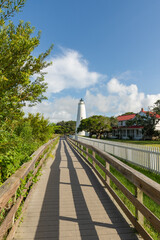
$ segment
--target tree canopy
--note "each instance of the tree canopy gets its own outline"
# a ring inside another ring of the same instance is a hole
[[[147,111],[146,115],[142,116],[138,114],[136,114],[135,118],[130,120],[126,121],[126,125],[129,126],[143,126],[142,132],[143,134],[143,138],[145,139],[149,137],[150,139],[153,135],[157,135],[157,132],[155,130],[156,125],[159,121],[160,120],[156,119],[156,115],[155,114],[151,114],[148,112]]]
[[[133,112],[127,112],[123,114],[120,116],[129,115],[136,114]]]
[[[157,100],[154,104],[153,108],[152,106],[152,111],[153,111],[158,114],[160,115],[160,100]]]
[[[39,114],[34,115],[30,114],[26,117],[24,117],[23,106],[28,102],[29,106],[35,104],[45,99],[44,92],[46,91],[47,85],[44,78],[44,70],[50,63],[45,59],[50,53],[53,46],[50,47],[46,52],[42,53],[38,56],[33,56],[33,51],[40,43],[40,32],[35,36],[33,27],[31,27],[30,23],[25,23],[22,21],[16,26],[8,19],[23,7],[25,0],[1,0],[0,3],[0,185],[25,162],[29,160],[32,153],[41,145],[52,137],[55,130],[53,125],[50,124],[48,119],[44,119],[44,117]]]
[[[21,118],[20,120],[16,122],[16,123],[13,129],[12,126],[8,126],[8,124],[4,124],[0,132],[0,185],[12,174],[26,161],[30,160],[30,155],[41,145],[53,137],[55,130],[54,126],[49,122],[49,120],[44,118],[41,114],[37,113],[38,114],[29,114],[28,117]]]
[[[69,120],[71,121],[61,121],[56,124],[55,133],[62,134],[68,134],[72,135],[75,134],[76,125],[76,121]]]
[[[34,28],[31,27],[29,23],[23,23],[22,20],[16,28],[12,22],[0,29],[0,53],[1,51],[0,60],[0,100],[1,104],[0,106],[1,120],[11,119],[15,118],[19,118],[20,113],[22,108],[26,103],[27,101],[32,104],[39,102],[46,97],[42,94],[46,91],[47,85],[44,81],[44,73],[42,70],[47,67],[50,63],[46,62],[45,59],[49,54],[52,48],[52,45],[46,52],[41,54],[37,57],[32,56],[32,51],[39,45],[40,41],[40,35],[32,37],[32,33],[34,32]]]
[[[14,16],[15,12],[17,12],[24,6],[25,0],[1,0],[0,3],[0,25],[3,25],[8,18],[9,20],[9,18]]]
[[[116,125],[117,120],[113,117],[111,117],[111,118],[99,115],[95,115],[88,118],[81,120],[81,122],[77,130],[77,132],[80,132],[84,130],[84,131],[88,132],[90,137],[95,134],[97,138],[101,138],[101,136],[102,134],[110,132],[112,129],[112,127],[115,123]]]

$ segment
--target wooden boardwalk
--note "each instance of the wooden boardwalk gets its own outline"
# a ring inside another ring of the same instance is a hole
[[[51,156],[43,168],[42,175],[39,180],[32,195],[27,209],[24,215],[24,219],[16,233],[14,239],[19,240],[33,239],[74,240],[119,240],[133,240],[138,239],[133,230],[125,220],[110,199],[103,187],[94,175],[91,170],[81,159],[78,155],[67,143],[64,139],[61,139],[57,149],[55,159]]]

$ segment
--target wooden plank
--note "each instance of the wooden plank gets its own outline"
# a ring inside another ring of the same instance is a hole
[[[93,163],[92,164],[95,169],[96,164],[95,166],[95,164],[96,160],[95,162],[96,158],[96,154],[93,150],[92,154],[93,158],[91,159],[93,159]]]
[[[116,169],[121,173],[136,186],[140,189],[156,202],[159,204],[160,204],[160,184],[157,183],[151,179],[147,177],[141,173],[137,171],[123,163],[119,160],[109,154],[98,149],[90,145],[86,144],[83,143],[84,146],[89,148],[94,151],[101,157]],[[79,141],[74,140],[74,141],[79,142]],[[81,143],[82,145],[82,142]]]
[[[140,212],[142,211],[139,211],[139,208],[136,208],[136,217],[139,223],[142,225],[144,224],[144,216],[142,215],[145,215]],[[136,187],[136,197],[139,202],[142,203],[143,206],[143,193],[140,189]],[[153,219],[149,217],[149,219],[147,218],[155,227],[157,225],[156,222],[150,221]],[[160,229],[160,221],[159,219],[159,224],[158,229]],[[146,214],[146,211],[145,212]]]
[[[105,179],[108,185],[110,186],[110,179],[106,171],[105,172]],[[109,173],[110,171],[110,165],[107,161],[106,163],[106,169]]]
[[[121,200],[116,194],[110,186],[109,187],[107,183],[106,186],[108,190],[113,197],[121,208],[126,215],[135,227],[141,236],[146,240],[153,240],[153,239],[146,231],[138,222],[136,219],[131,213],[125,205]]]
[[[29,192],[30,193],[26,196],[28,197],[26,198],[22,208],[22,212],[20,217],[18,219],[13,225],[11,230],[10,231],[7,237],[7,240],[12,240],[15,234],[15,232],[24,213],[28,205],[28,203],[32,194],[35,189],[35,186],[37,185],[33,185],[33,186]],[[45,160],[48,153],[48,151],[40,161],[38,165],[33,174],[35,177],[35,175],[40,167],[41,167]],[[27,188],[25,189],[24,190],[24,194],[28,189],[29,187],[32,183],[32,177],[31,180],[28,182],[27,183],[25,187]],[[22,198],[23,200],[23,197]]]
[[[143,191],[139,190],[141,193],[137,199],[130,193],[128,189],[127,189],[110,173],[108,169],[105,169],[103,165],[96,159],[94,159],[94,162],[106,173],[119,188],[128,198],[137,208],[141,212],[142,212],[145,217],[151,222],[154,227],[158,230],[160,229],[160,220],[143,205],[142,198],[142,192]],[[101,180],[105,185],[111,194],[120,206],[124,212],[136,228],[142,236],[143,237],[148,240],[149,240],[153,239],[151,237],[145,230],[142,226],[142,218],[141,218],[137,221],[136,219],[131,213],[125,205],[113,190],[106,182],[101,175],[93,165],[93,170],[96,174]],[[141,214],[140,217],[143,215],[140,213]]]
[[[12,229],[10,231],[8,237],[7,235],[7,240],[12,240],[14,236],[16,230],[22,217],[22,216],[24,213],[28,205],[28,203],[30,199],[31,195],[35,188],[33,187],[30,191],[26,199],[22,208],[22,214],[17,220],[12,227]]]
[[[32,155],[33,157],[31,161],[24,164],[22,166],[19,170],[18,169],[14,175],[13,175],[1,186],[0,191],[0,209],[2,209],[13,195],[14,195],[21,183],[21,179],[25,179],[23,178],[28,174],[31,169],[34,169],[35,165],[35,163],[39,157],[44,151],[55,139],[52,139],[54,140],[50,140],[47,144],[45,144],[41,147],[33,154]],[[0,227],[0,238],[1,240],[6,233],[8,229],[12,226],[16,212],[20,204],[23,199],[23,196],[20,196],[12,207],[2,223]],[[44,161],[47,155],[47,152],[44,157],[41,159],[40,163],[37,167],[35,174]],[[30,178],[30,180],[26,185],[26,189],[24,190],[24,194],[25,193],[32,182]]]
[[[149,222],[150,221],[153,226],[159,231],[160,229],[160,221],[148,208],[144,206],[142,202],[138,201],[140,200],[138,199],[126,188],[125,188],[121,182],[119,182],[119,180],[113,175],[108,171],[108,175],[110,178],[116,185],[125,195],[133,204],[146,218]]]
[[[20,179],[24,179],[30,171],[34,169],[34,167],[35,163],[40,156],[44,151],[55,139],[52,140],[51,140],[46,144],[45,144],[39,148],[36,152],[32,154],[32,160],[28,161],[30,162],[25,163],[17,170],[15,174],[14,174],[8,179],[5,182],[0,188],[0,211],[4,208],[7,203],[14,194],[20,185],[21,184]]]
[[[109,170],[108,170],[96,159],[94,159],[94,162],[105,172],[109,179],[111,179],[116,185],[124,194],[133,204],[137,209],[139,211],[140,211],[138,218],[140,220],[138,220],[142,225],[143,221],[143,215],[145,216],[147,220],[151,222],[155,228],[159,231],[160,227],[160,221],[148,208],[143,205],[142,196],[142,191],[140,196],[136,200],[136,197],[126,188],[124,186],[115,176],[111,174]],[[96,172],[101,179],[102,180],[103,178],[96,169]]]
[[[8,229],[12,226],[13,220],[13,216],[14,218],[15,213],[17,210],[23,198],[22,195],[17,201],[15,205],[14,204],[10,211],[7,215],[0,227],[0,240],[4,238],[3,237],[6,233]]]

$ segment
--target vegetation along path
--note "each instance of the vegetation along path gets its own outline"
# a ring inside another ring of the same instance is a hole
[[[93,174],[91,169],[87,166],[72,148],[68,144],[65,139],[61,138],[54,161],[52,157],[49,158],[42,172],[42,176],[38,182],[31,198],[23,220],[15,235],[14,239],[18,240],[23,239],[47,239],[84,240],[113,239],[130,240],[138,239],[130,225],[126,221],[112,202],[106,192],[104,188]]]

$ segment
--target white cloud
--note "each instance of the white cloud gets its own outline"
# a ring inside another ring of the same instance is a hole
[[[136,85],[134,84],[129,85],[131,86],[127,86],[119,82],[121,81],[117,80],[119,79],[113,78],[108,82],[107,86],[108,92],[112,94],[113,93],[117,93],[119,95],[129,95],[133,93],[134,92],[136,92],[137,94],[138,90],[138,89]]]
[[[66,97],[53,100],[55,101],[53,102],[45,101],[35,106],[31,107],[24,107],[25,114],[29,112],[33,114],[38,113],[38,112],[44,115],[45,118],[49,118],[51,122],[58,122],[62,120],[66,121],[71,120],[76,120],[77,108],[79,99],[75,99],[69,96]]]
[[[87,117],[98,114],[109,116],[113,115],[116,116],[123,113],[131,111],[135,112],[139,112],[142,107],[147,110],[149,106],[153,106],[157,99],[160,99],[160,94],[154,95],[146,95],[142,92],[139,92],[137,86],[133,84],[129,85],[122,84],[120,81],[114,78],[110,80],[107,84],[106,95],[102,94],[100,91],[96,92],[91,90],[87,90],[84,98],[86,105]],[[49,118],[51,122],[58,122],[62,120],[66,121],[71,120],[76,120],[77,115],[77,111],[79,99],[69,96],[61,98],[55,98],[53,102],[48,101],[44,101],[40,104],[31,108],[27,107],[24,108],[25,112],[29,112],[34,113],[39,112],[44,114],[45,118]]]
[[[139,112],[142,107],[147,110],[149,106],[153,106],[157,99],[160,99],[160,94],[152,95],[146,95],[142,92],[138,92],[138,87],[134,84],[128,85],[122,84],[118,79],[114,78],[112,78],[107,84],[108,95],[103,95],[100,93],[94,94],[90,91],[86,91],[86,97],[85,97],[87,105],[89,105],[89,111],[93,111],[94,108],[94,113],[98,112],[99,114],[106,115],[118,115],[127,112],[131,111],[135,112]]]
[[[113,78],[106,84],[106,76],[96,72],[89,71],[88,64],[87,62],[77,51],[68,49],[63,49],[62,54],[57,56],[52,60],[53,64],[45,69],[47,73],[44,80],[48,83],[47,96],[55,97],[52,103],[51,98],[47,101],[44,101],[40,104],[31,108],[25,106],[24,110],[27,114],[27,112],[35,113],[39,112],[43,114],[45,118],[49,118],[51,122],[57,122],[62,120],[66,121],[71,120],[76,120],[77,114],[77,110],[79,99],[73,98],[73,89],[79,90],[79,93],[83,88],[83,94],[85,90],[86,92],[84,98],[86,105],[87,115],[88,117],[97,114],[105,115],[109,116],[113,115],[116,116],[123,113],[131,111],[136,112],[140,111],[141,108],[148,109],[148,106],[153,106],[157,99],[160,99],[160,94],[154,95],[147,95],[143,92],[139,92],[138,88],[136,84],[125,84],[120,81],[130,79],[131,81],[132,75],[130,71],[119,74],[119,76]],[[72,96],[59,97],[58,92],[59,94],[62,90],[66,90],[68,89],[72,89]],[[52,93],[56,93],[55,95],[51,96]]]
[[[63,54],[52,59],[50,60],[54,63],[46,69],[47,74],[48,73],[45,77],[45,79],[48,84],[47,94],[48,93],[57,93],[65,89],[73,88],[77,89],[81,89],[89,87],[96,84],[97,83],[102,79],[104,78],[104,75],[100,74],[96,72],[90,72],[88,68],[88,64],[87,62],[77,51],[68,49],[63,49]]]

